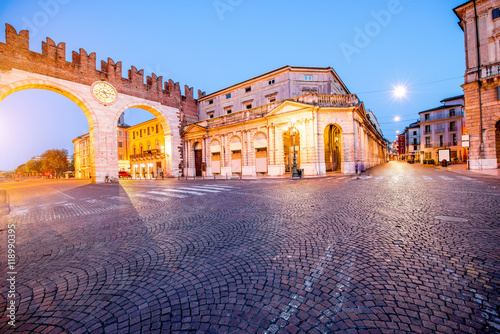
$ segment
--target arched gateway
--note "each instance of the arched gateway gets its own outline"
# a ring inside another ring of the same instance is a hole
[[[177,166],[183,161],[180,132],[184,124],[198,121],[196,101],[193,97],[193,90],[185,85],[185,96],[181,95],[179,84],[171,81],[163,83],[163,79],[153,74],[148,77],[145,85],[143,70],[138,71],[133,65],[128,72],[128,78],[122,78],[122,64],[109,58],[105,61],[101,61],[101,70],[96,70],[96,53],[87,54],[82,48],[79,53],[72,51],[72,62],[66,61],[65,43],[55,44],[49,37],[42,45],[42,54],[29,50],[29,31],[23,30],[18,34],[12,26],[6,24],[6,43],[0,43],[0,102],[9,95],[21,90],[37,88],[54,91],[69,98],[80,107],[88,119],[91,145],[92,182],[104,182],[105,176],[118,176],[118,162],[116,125],[121,114],[128,108],[142,108],[156,116],[165,131],[166,175],[176,177],[178,172]]]

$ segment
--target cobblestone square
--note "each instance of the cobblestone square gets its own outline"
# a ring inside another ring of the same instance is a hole
[[[441,169],[391,162],[370,170],[359,177],[336,173],[322,178],[300,179],[122,181],[118,184],[93,184],[83,181],[35,181],[2,185],[10,194],[12,211],[0,223],[0,260],[2,273],[0,300],[0,333],[314,333],[495,333],[500,331],[500,242],[500,179],[454,173]],[[16,301],[15,328],[8,325],[7,295],[9,290],[6,246],[8,225],[15,225],[16,245]]]

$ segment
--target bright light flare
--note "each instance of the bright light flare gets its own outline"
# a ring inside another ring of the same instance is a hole
[[[394,119],[395,122],[399,122],[400,121],[400,117],[399,116],[395,116]]]
[[[407,92],[407,88],[405,86],[399,85],[394,88],[394,92],[393,93],[396,98],[402,98],[406,97]]]

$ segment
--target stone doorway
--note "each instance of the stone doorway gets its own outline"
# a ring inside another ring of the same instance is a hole
[[[325,154],[325,158],[326,172],[333,172],[341,170],[341,152],[340,148],[341,146],[341,131],[339,127],[333,124],[331,124],[326,127],[324,134]]]

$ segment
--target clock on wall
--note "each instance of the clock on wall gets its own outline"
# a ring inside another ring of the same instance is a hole
[[[110,84],[104,81],[98,81],[93,84],[91,90],[92,94],[96,100],[106,105],[112,104],[116,99],[117,97],[117,93],[115,88]]]

